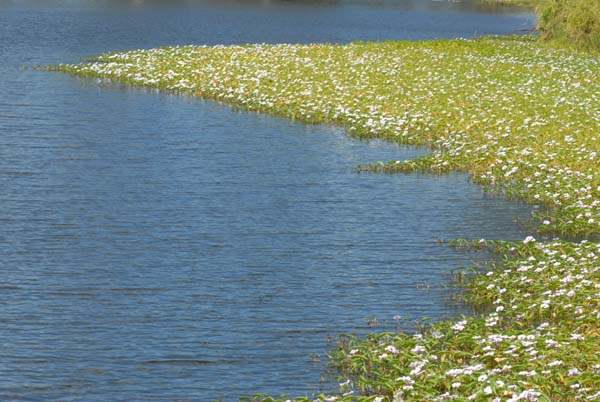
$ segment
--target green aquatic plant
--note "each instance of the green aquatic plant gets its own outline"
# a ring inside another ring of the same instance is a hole
[[[515,401],[521,400],[570,401],[600,399],[600,359],[599,350],[600,332],[599,271],[597,255],[600,251],[600,245],[591,242],[573,243],[557,241],[543,245],[528,237],[523,243],[486,243],[507,256],[501,269],[493,269],[472,279],[467,299],[472,304],[491,306],[491,313],[454,322],[435,323],[428,330],[415,334],[376,334],[363,339],[349,338],[342,341],[332,360],[355,386],[358,392],[379,395],[384,401],[475,400]]]
[[[51,70],[213,99],[244,109],[280,115],[310,123],[332,123],[345,127],[349,135],[365,138],[383,138],[397,143],[430,147],[432,154],[412,160],[375,163],[357,167],[357,172],[425,172],[439,174],[461,170],[487,190],[540,206],[533,219],[540,235],[589,236],[600,234],[600,58],[588,53],[541,43],[532,36],[465,40],[298,45],[188,46],[105,54],[83,64],[55,66]],[[464,298],[481,314],[422,326],[415,332],[374,334],[363,339],[342,337],[329,359],[342,375],[339,394],[292,400],[395,402],[406,401],[559,401],[600,400],[600,245],[590,242],[552,241],[544,244],[530,237],[519,243],[485,240],[452,242],[451,246],[492,251],[500,258],[486,273],[460,278]],[[289,400],[285,397],[256,396],[250,400],[268,402]]]

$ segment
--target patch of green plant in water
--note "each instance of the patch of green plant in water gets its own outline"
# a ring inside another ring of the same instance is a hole
[[[506,401],[529,400],[558,401],[595,400],[600,399],[599,308],[600,275],[597,256],[600,251],[600,245],[588,242],[578,244],[558,241],[543,245],[530,238],[521,243],[499,242],[475,242],[476,247],[490,247],[506,257],[500,268],[472,278],[467,300],[476,305],[491,306],[493,312],[480,317],[465,318],[461,321],[437,323],[419,334],[376,334],[363,339],[349,338],[341,341],[337,352],[332,357],[334,363],[348,378],[358,392],[381,396],[383,401],[402,400],[488,400]]]
[[[600,233],[600,60],[592,54],[542,44],[529,37],[419,42],[354,43],[347,45],[266,45],[164,48],[103,55],[88,64],[52,66],[53,70],[214,99],[246,109],[281,115],[309,123],[334,123],[345,127],[350,135],[365,138],[383,138],[397,143],[431,147],[433,154],[413,160],[358,166],[359,171],[389,172],[468,172],[473,180],[489,190],[545,207],[536,218],[541,233],[568,236],[586,236]],[[596,243],[555,242],[543,244],[527,239],[522,243],[481,242],[456,244],[492,248],[506,259],[490,274],[474,276],[468,281],[466,299],[475,306],[491,308],[493,313],[435,324],[416,334],[376,334],[363,339],[344,339],[330,360],[346,378],[339,396],[319,396],[318,400],[359,401],[488,400],[501,401],[534,400],[557,401],[600,400],[599,313],[600,287]],[[270,401],[286,399],[258,396],[254,400]]]

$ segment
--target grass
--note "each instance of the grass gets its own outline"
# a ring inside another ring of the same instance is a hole
[[[541,39],[559,46],[575,47],[598,54],[600,53],[600,1],[596,0],[477,0],[481,3],[502,6],[521,6],[530,8],[536,11],[538,23],[536,28],[540,35]]]
[[[543,39],[576,46],[589,51],[600,52],[600,1],[596,0],[542,0],[538,8],[538,28]]]
[[[86,77],[94,77],[214,99],[249,110],[281,115],[309,123],[334,123],[345,127],[350,135],[365,138],[377,137],[403,144],[430,146],[432,154],[415,160],[393,161],[357,167],[360,172],[425,172],[441,174],[463,170],[487,190],[540,206],[533,219],[541,236],[590,237],[600,233],[600,59],[592,54],[540,43],[532,36],[420,42],[353,43],[348,45],[264,45],[201,47],[176,47],[107,54],[82,64],[56,66],[49,69]],[[509,401],[526,400],[557,401],[600,400],[600,303],[599,244],[558,241],[543,243],[527,237],[523,242],[463,241],[454,245],[493,250],[505,259],[496,269],[467,280],[465,299],[487,312],[475,317],[437,323],[414,334],[373,334],[365,339],[341,338],[338,349],[332,353],[331,362],[343,376],[339,395],[314,397],[324,401],[413,401],[446,400]],[[279,398],[256,396],[254,400],[275,401]]]

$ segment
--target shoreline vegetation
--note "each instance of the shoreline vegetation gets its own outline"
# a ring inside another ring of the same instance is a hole
[[[284,116],[308,123],[331,123],[345,127],[349,135],[364,138],[382,138],[401,144],[431,147],[433,153],[415,160],[382,162],[358,167],[358,171],[396,173],[426,172],[438,175],[461,170],[488,191],[540,206],[531,221],[538,229],[536,236],[592,238],[600,233],[600,59],[596,54],[539,42],[535,36],[402,42],[296,45],[184,46],[106,54],[81,64],[53,66],[49,70],[203,97],[250,110]],[[464,300],[486,313],[433,324],[414,334],[399,333],[372,334],[363,339],[343,337],[329,359],[341,376],[339,395],[294,398],[261,396],[246,399],[257,401],[368,401],[372,402],[427,401],[600,401],[600,244],[590,241],[571,242],[564,240],[538,241],[530,236],[519,243],[485,239],[454,241],[452,246],[493,251],[502,259],[487,271],[469,277],[464,285]]]
[[[538,18],[536,30],[540,33],[541,40],[554,42],[555,45],[573,46],[600,54],[600,1],[594,0],[475,0],[482,4],[492,5],[500,7],[509,6],[524,7],[535,11]]]
[[[480,3],[485,4],[505,6],[516,6],[529,7],[533,7],[537,6],[540,2],[540,0],[478,0]]]

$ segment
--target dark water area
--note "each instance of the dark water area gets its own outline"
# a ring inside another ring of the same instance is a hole
[[[265,42],[345,42],[357,40],[418,39],[516,33],[533,25],[533,17],[517,9],[488,8],[466,4],[423,2],[172,2],[158,7],[142,1],[0,2],[0,401],[189,401],[231,400],[255,392],[309,394],[320,390],[328,337],[391,328],[395,314],[411,320],[426,316],[438,320],[469,311],[447,301],[449,272],[483,256],[458,252],[436,242],[435,238],[482,238],[521,239],[527,234],[514,220],[530,216],[528,207],[484,194],[463,175],[366,175],[351,172],[355,164],[420,156],[428,151],[348,138],[339,127],[302,125],[283,119],[237,111],[211,102],[84,80],[21,67],[71,62],[106,51],[180,44],[219,44]],[[366,324],[374,316],[382,325],[373,329]]]

